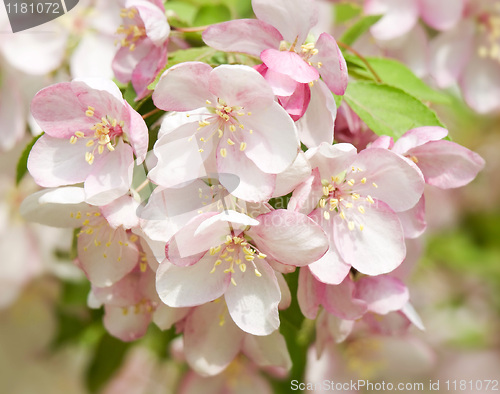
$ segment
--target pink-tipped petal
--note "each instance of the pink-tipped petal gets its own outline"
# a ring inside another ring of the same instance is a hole
[[[151,312],[141,311],[137,313],[124,313],[123,308],[114,306],[106,306],[103,321],[104,326],[107,332],[125,342],[130,342],[142,337],[147,331],[149,324],[151,321]]]
[[[347,67],[346,62],[334,38],[327,33],[322,33],[319,37],[315,46],[319,53],[311,58],[312,63],[321,61],[322,65],[319,69],[320,75],[325,83],[332,92],[337,95],[343,95],[347,87],[348,79]]]
[[[309,214],[316,208],[319,201],[323,194],[321,184],[321,180],[318,168],[317,167],[312,170],[311,175],[293,191],[292,195],[287,208],[293,211]]]
[[[299,45],[305,41],[310,30],[317,23],[318,19],[316,4],[310,0],[276,0],[272,1],[262,0],[252,0],[252,7],[257,18],[277,28],[285,40],[291,43],[296,39]]]
[[[307,109],[309,105],[311,97],[311,92],[308,84],[297,84],[296,88],[292,95],[288,96],[280,96],[278,97],[280,105],[282,106],[294,121],[299,120],[303,116]]]
[[[351,266],[343,261],[333,244],[325,255],[318,260],[308,265],[311,272],[317,280],[323,283],[333,285],[339,285],[349,273]]]
[[[343,281],[343,282],[337,285],[326,285],[323,300],[323,305],[328,312],[342,319],[353,320],[358,319],[364,315],[368,309],[368,305],[364,300],[356,298],[354,295],[356,288],[354,283],[348,275]]]
[[[288,210],[281,209],[256,217],[260,224],[251,228],[246,233],[254,240],[256,244],[263,253],[269,254],[276,260],[284,264],[298,266],[306,265],[321,258],[328,249],[328,240],[322,228],[306,215]]]
[[[271,87],[275,95],[280,96],[289,96],[293,94],[296,89],[298,84],[295,80],[284,74],[269,69],[266,65],[262,63],[254,68],[264,77]]]
[[[261,59],[270,70],[284,74],[296,81],[300,83],[308,83],[317,80],[319,77],[319,73],[315,68],[304,61],[297,53],[288,51],[280,51],[276,49],[267,49],[261,53]]]
[[[279,32],[274,27],[267,23],[259,20],[251,19],[240,19],[221,23],[209,26],[203,33],[202,38],[207,45],[218,50],[226,52],[240,52],[259,57],[262,51],[271,48],[277,48],[283,38]]]
[[[242,65],[221,65],[213,70],[210,74],[209,79],[209,89],[212,94],[218,98],[223,100],[226,105],[233,106],[240,106],[244,108],[243,111],[263,110],[272,104],[274,99],[274,95],[271,88],[262,75],[257,71],[250,67]]]
[[[425,219],[425,199],[423,194],[418,203],[412,208],[406,211],[398,212],[398,217],[403,227],[404,233],[405,238],[413,239],[418,237],[423,234],[427,226],[427,223]]]
[[[153,46],[141,60],[137,64],[132,73],[131,80],[132,84],[137,95],[136,100],[139,100],[145,97],[149,92],[148,85],[155,80],[155,78],[162,68],[167,62],[167,46]]]
[[[422,145],[430,141],[435,141],[440,140],[444,138],[448,135],[448,130],[444,128],[436,126],[425,126],[409,130],[402,136],[393,144],[392,149],[396,153],[404,155],[409,149],[417,147]],[[371,147],[375,147],[372,143]],[[389,147],[385,148],[389,150]]]
[[[215,100],[208,88],[208,80],[212,69],[208,64],[199,62],[186,62],[174,66],[167,70],[162,76],[152,96],[155,104],[158,108],[169,111],[187,111],[206,106],[206,100]]]
[[[303,315],[307,318],[313,320],[316,318],[323,296],[325,286],[316,280],[307,267],[302,267],[299,272],[299,278],[297,296],[298,304]]]
[[[427,183],[443,189],[461,187],[471,182],[484,167],[485,163],[484,159],[476,153],[456,143],[449,141],[444,140],[440,141],[432,141],[418,147],[409,150],[407,154],[418,159],[417,164],[421,170]]]
[[[306,153],[306,157],[309,159],[310,163],[313,168],[318,167],[321,178],[328,179],[332,176],[340,174],[350,166],[356,158],[357,154],[357,150],[353,145],[346,143],[341,143],[333,145],[323,142],[317,147],[309,149]]]
[[[388,314],[390,312],[399,310],[409,301],[409,293],[407,288],[399,279],[388,276],[381,275],[381,276],[361,278],[356,284],[355,298],[363,300],[367,303],[369,311],[382,315]]]

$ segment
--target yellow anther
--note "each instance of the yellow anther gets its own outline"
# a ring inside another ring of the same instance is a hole
[[[321,200],[320,198],[319,205],[322,209],[323,208],[326,206],[326,200],[322,198]]]
[[[378,186],[374,181],[372,184],[373,187],[378,188]]]
[[[344,211],[340,211],[340,215],[339,215],[343,221],[344,220],[346,219]]]
[[[71,136],[70,141],[71,144],[75,144],[77,141],[77,137],[73,136]]]
[[[212,103],[210,100],[206,100],[206,104],[209,105],[213,104]]]
[[[253,261],[255,257],[252,255],[247,255],[249,254],[245,255],[245,260],[249,261]]]
[[[101,154],[104,152],[104,147],[103,145],[99,145],[98,148],[98,153]]]
[[[246,149],[247,145],[247,143],[245,142],[241,142],[240,145],[240,151],[244,151]]]
[[[100,212],[96,212],[95,211],[94,216],[98,217],[101,216]]]
[[[80,131],[76,131],[78,132],[75,132],[75,136],[78,138],[84,138],[85,136],[86,135],[82,132]]]
[[[94,140],[89,140],[86,144],[87,147],[90,147],[94,145]],[[75,143],[76,141],[76,137],[71,137],[74,138],[75,138]]]
[[[76,219],[80,219],[82,215],[80,211],[79,210],[76,214]]]
[[[246,270],[246,265],[245,263],[241,263],[239,266],[241,272],[245,272]]]
[[[255,269],[254,271],[256,276],[259,277],[263,276],[262,275],[258,270],[259,269]]]
[[[353,204],[349,202],[346,202],[345,205],[346,209],[347,207],[348,209],[353,207]]]
[[[353,200],[358,200],[360,197],[361,196],[357,193],[352,193],[351,197],[352,197]]]
[[[247,112],[247,116],[251,116],[252,114],[252,112]]]
[[[85,156],[85,160],[91,165],[93,163],[94,159],[94,155],[90,152],[86,152]]]
[[[229,138],[228,137],[227,142],[228,144],[232,146],[232,145],[236,144]]]
[[[364,230],[364,226],[362,225],[359,226],[360,231],[363,231]]]
[[[107,143],[106,145],[107,149],[111,152],[115,150],[115,149],[111,143]]]
[[[147,263],[145,262],[141,262],[140,265],[140,270],[142,273],[146,272],[147,267]]]
[[[103,254],[103,258],[107,258],[107,256],[104,252]]]
[[[127,315],[128,313],[128,309],[127,307],[123,307],[122,309],[122,313],[123,315]]]
[[[350,179],[347,183],[351,186],[353,186],[355,184],[355,180],[354,179]]]
[[[109,240],[105,245],[106,247],[110,247],[111,246],[111,242]]]
[[[90,106],[89,106],[85,113],[86,115],[86,116],[90,117],[94,116],[94,114],[95,108],[94,108]]]
[[[131,235],[129,239],[131,243],[132,242],[136,242],[138,240],[138,236],[134,234],[132,235]]]
[[[348,223],[348,227],[350,231],[353,231],[355,227],[355,223],[353,221],[349,221]]]
[[[329,196],[329,188],[327,186],[323,186],[322,189],[323,191],[323,195],[327,196],[328,194]]]
[[[235,132],[236,130],[236,128],[233,124],[229,126],[229,128],[231,132]]]
[[[222,138],[223,134],[223,130],[219,128],[218,131],[218,137],[221,138]]]
[[[313,87],[314,85],[314,81],[311,81],[308,83],[309,87]]]
[[[367,180],[366,178],[362,178],[360,182],[363,184],[365,184]]]
[[[117,262],[119,262],[123,259],[122,258],[120,255],[117,259]]]
[[[371,204],[375,203],[374,202],[373,198],[369,195],[366,197],[366,201],[367,201]]]
[[[363,214],[365,213],[365,210],[363,206],[358,206],[358,211]]]
[[[221,156],[224,158],[227,156],[227,150],[225,148],[221,148],[220,151]]]
[[[323,214],[324,218],[327,220],[331,219],[330,218],[330,213],[328,211],[324,211]]]
[[[260,259],[264,259],[268,256],[266,254],[260,253],[258,255],[259,260]]]
[[[237,286],[236,282],[233,277],[232,279],[231,277],[231,283],[235,286]]]
[[[419,161],[417,157],[415,156],[411,156],[410,158],[413,162],[417,164]]]

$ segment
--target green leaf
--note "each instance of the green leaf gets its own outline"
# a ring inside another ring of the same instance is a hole
[[[123,342],[105,333],[102,337],[92,358],[86,373],[86,385],[89,391],[93,393],[98,391],[112,376],[119,368],[122,364],[123,360],[130,345],[130,343]]]
[[[133,109],[137,109],[138,103],[134,101],[137,96],[137,95],[133,86],[131,82],[129,82],[123,93],[124,98]]]
[[[44,133],[43,131],[40,135],[34,137],[30,143],[26,146],[21,155],[18,161],[16,169],[16,185],[20,185],[19,184],[28,171],[27,167],[27,163],[30,152],[36,142]]]
[[[413,128],[423,126],[443,126],[434,112],[419,100],[402,90],[392,86],[366,81],[355,81],[348,84],[344,99],[349,105],[368,126],[371,129],[378,135],[387,135],[397,139],[407,131]]]
[[[346,30],[339,40],[341,42],[347,45],[352,46],[357,39],[367,31],[373,25],[383,16],[381,15],[370,15],[363,17],[359,20],[352,26]]]
[[[191,26],[197,13],[197,7],[194,5],[186,2],[173,0],[175,1],[169,1],[165,3],[165,9],[168,15],[175,13],[173,16],[169,16],[169,22],[173,22],[178,21],[188,26]]]
[[[334,6],[335,24],[342,24],[360,15],[362,11],[362,9],[359,5],[351,3],[336,3]]]
[[[375,71],[385,84],[393,86],[401,89],[421,100],[445,104],[451,102],[448,96],[429,87],[408,68],[397,60],[384,58],[366,58]]]
[[[194,19],[193,24],[195,26],[202,26],[214,24],[230,20],[232,16],[230,9],[226,5],[222,4],[217,4],[215,5],[204,5],[200,7]]]
[[[151,90],[154,90],[160,79],[162,74],[169,68],[177,64],[190,61],[205,61],[209,60],[217,54],[218,52],[214,49],[207,46],[199,47],[190,48],[182,50],[178,50],[169,54],[168,58],[168,62],[166,66],[159,72],[155,80],[147,88]]]

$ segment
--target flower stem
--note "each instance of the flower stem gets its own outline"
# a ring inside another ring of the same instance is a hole
[[[364,63],[367,68],[373,75],[378,83],[382,83],[383,81],[363,55],[362,55],[356,50],[350,46],[341,42],[337,42],[338,45],[343,48],[351,52],[356,56]]]
[[[174,30],[187,33],[194,32],[201,32],[207,29],[210,25],[205,25],[207,26],[191,27],[185,27],[187,28],[179,27],[173,27]]]
[[[156,108],[155,109],[143,115],[142,116],[143,119],[145,119],[163,110],[160,110],[162,109]]]

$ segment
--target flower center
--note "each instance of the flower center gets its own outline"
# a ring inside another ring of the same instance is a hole
[[[375,204],[373,198],[369,195],[363,198],[360,194],[355,191],[356,180],[353,178],[347,179],[347,173],[343,173],[335,176],[331,176],[331,179],[321,179],[323,195],[319,201],[318,206],[322,209],[325,220],[330,220],[332,212],[338,214],[342,220],[346,220],[350,231],[354,231],[357,227],[360,231],[364,231],[364,223],[361,222],[358,215],[352,215],[352,210],[356,209],[359,213],[364,214],[370,205]],[[352,167],[350,174],[362,172],[360,168]],[[364,186],[367,182],[367,178],[363,177],[357,182]],[[378,188],[377,184],[373,182],[371,187]]]
[[[140,26],[139,23],[134,24],[133,22],[138,14],[137,8],[130,8],[128,9],[122,9],[120,15],[121,17],[125,19],[125,25],[120,25],[117,30],[116,34],[125,36],[120,41],[122,47],[128,47],[130,51],[135,50],[137,41],[146,36],[146,31],[144,26]]]
[[[255,246],[249,244],[243,236],[233,236],[227,235],[225,243],[210,248],[209,252],[211,256],[218,254],[217,259],[210,273],[214,273],[218,266],[225,262],[229,265],[223,272],[226,274],[231,274],[235,273],[235,266],[239,268],[242,273],[246,272],[247,264],[253,266],[255,275],[260,278],[262,275],[257,268],[254,262],[255,258],[264,259],[268,256],[259,251]],[[236,286],[236,283],[233,277],[231,277],[231,283]]]
[[[74,135],[70,139],[70,144],[76,144],[79,139],[87,139],[86,146],[93,149],[86,151],[85,158],[89,165],[93,164],[96,152],[96,150],[100,156],[104,151],[106,147],[110,151],[114,151],[117,140],[117,138],[123,134],[123,130],[124,122],[122,121],[118,122],[115,118],[111,119],[107,117],[102,117],[100,122],[93,125],[93,126],[89,129],[95,133],[86,135],[83,131],[76,131]],[[86,116],[93,117],[95,109],[94,107],[89,106],[86,112]]]
[[[315,48],[315,44],[312,42],[305,43],[300,45],[300,49],[296,47],[297,43],[298,36],[292,44],[286,41],[281,41],[279,47],[279,51],[288,51],[297,53],[303,60],[311,66],[318,68],[318,69],[322,67],[322,62],[311,62],[310,59],[313,56],[319,53],[318,49]]]
[[[484,34],[483,44],[477,47],[478,55],[482,58],[490,58],[493,60],[500,61],[500,15],[488,12],[484,12],[477,17],[479,31]]]
[[[199,122],[199,126],[197,130],[198,139],[202,142],[208,142],[216,134],[219,139],[224,139],[226,146],[220,147],[220,154],[223,158],[227,156],[227,146],[239,145],[239,150],[244,151],[248,145],[243,140],[241,133],[236,132],[239,128],[242,132],[246,131],[244,126],[238,118],[244,116],[252,116],[251,112],[243,112],[244,108],[240,106],[231,106],[225,103],[222,99],[218,98],[215,107],[210,100],[205,100],[212,115],[205,120]],[[248,134],[252,134],[254,130],[248,130]],[[203,152],[203,149],[199,149],[200,153]]]

